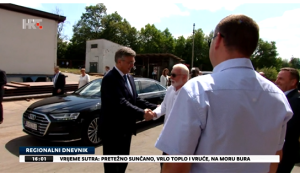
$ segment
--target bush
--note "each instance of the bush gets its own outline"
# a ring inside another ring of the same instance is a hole
[[[266,67],[259,69],[257,67],[256,71],[259,72],[264,72],[267,79],[268,79],[274,82],[276,80],[278,72],[275,67]]]

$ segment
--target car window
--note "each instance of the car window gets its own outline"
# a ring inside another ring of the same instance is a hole
[[[156,84],[158,87],[160,91],[163,91],[167,89],[165,88],[159,84]]]
[[[140,94],[141,93],[140,88],[139,82],[137,81],[135,81],[136,90],[137,94]]]
[[[100,97],[101,84],[102,80],[96,80],[90,83],[85,87],[82,89],[76,91],[75,93],[82,96],[98,96]]]
[[[141,93],[145,93],[159,91],[159,89],[155,82],[147,81],[141,81]]]

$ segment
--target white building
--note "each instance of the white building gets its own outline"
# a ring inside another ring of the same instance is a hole
[[[115,63],[114,59],[116,51],[125,46],[120,45],[105,39],[98,39],[96,40],[90,40],[86,42],[86,58],[85,67],[87,72],[94,73],[104,73],[105,71],[105,66],[109,66],[111,70],[114,67]]]
[[[34,81],[39,77],[49,75],[53,76],[53,68],[57,63],[57,31],[58,23],[65,21],[66,17],[25,7],[12,4],[2,4],[0,6],[0,32],[1,36],[0,43],[0,69],[6,71],[8,78],[14,81],[23,82],[23,78],[30,78]],[[39,21],[39,26],[34,23]],[[29,24],[33,22],[33,26]]]

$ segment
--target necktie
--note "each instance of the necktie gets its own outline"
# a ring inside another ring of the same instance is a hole
[[[125,81],[125,85],[129,90],[129,87],[127,81],[127,76],[125,74],[123,77]]]

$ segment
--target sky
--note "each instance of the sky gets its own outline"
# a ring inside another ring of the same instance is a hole
[[[267,0],[252,0],[251,2],[246,0],[242,1],[224,0],[210,0],[200,1],[192,0],[178,1],[162,0],[144,1],[130,0],[126,1],[114,0],[101,1],[107,8],[107,15],[116,11],[132,25],[139,30],[147,24],[154,24],[158,29],[162,31],[167,28],[175,38],[182,35],[185,37],[192,35],[193,29],[193,25],[195,22],[195,29],[201,28],[207,35],[212,31],[221,19],[231,14],[244,14],[254,19],[258,24],[260,28],[260,37],[265,41],[275,41],[280,58],[281,57],[288,60],[292,57],[296,57],[300,58],[300,46],[299,42],[300,38],[300,1],[291,0],[279,1],[273,0],[272,2]],[[88,1],[90,3],[69,3],[63,0],[59,3],[42,3],[23,1],[12,2],[15,4],[40,10],[52,13],[55,13],[57,7],[60,11],[61,15],[66,16],[65,27],[63,32],[69,39],[73,36],[72,27],[80,18],[85,11],[85,6],[94,5],[100,1]]]

